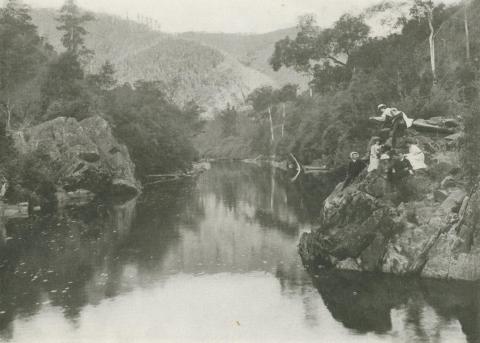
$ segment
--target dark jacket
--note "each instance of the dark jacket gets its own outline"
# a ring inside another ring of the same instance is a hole
[[[403,160],[394,160],[390,167],[388,172],[389,172],[391,178],[399,179],[403,179],[409,175],[409,171],[413,171],[413,167],[408,159],[404,158]]]
[[[355,161],[352,160],[349,162],[346,179],[345,179],[343,187],[344,188],[348,186],[362,171],[366,167],[366,163],[359,159]]]

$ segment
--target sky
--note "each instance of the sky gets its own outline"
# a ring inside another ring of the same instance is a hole
[[[230,32],[261,33],[294,26],[299,16],[308,13],[315,13],[320,25],[325,27],[331,24],[342,14],[346,12],[357,12],[364,8],[379,2],[381,0],[76,0],[81,7],[94,11],[114,14],[124,17],[128,16],[132,19],[136,19],[138,14],[160,21],[162,31],[171,32],[199,31],[218,32]],[[29,4],[36,7],[60,7],[64,0],[23,0]],[[451,2],[456,0],[445,0]]]

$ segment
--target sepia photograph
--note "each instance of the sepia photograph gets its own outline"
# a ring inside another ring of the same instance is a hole
[[[480,0],[0,0],[0,343],[480,343]]]

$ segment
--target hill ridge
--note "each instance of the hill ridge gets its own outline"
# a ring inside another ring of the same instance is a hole
[[[121,83],[127,82],[131,83],[140,79],[151,81],[163,81],[175,102],[181,106],[192,99],[204,108],[207,115],[213,115],[225,107],[227,103],[237,106],[244,106],[244,98],[255,88],[265,85],[278,86],[290,82],[297,83],[296,73],[289,71],[277,74],[270,68],[267,61],[269,56],[273,51],[273,45],[278,36],[273,36],[267,43],[261,44],[267,48],[262,53],[266,56],[263,61],[251,63],[234,51],[200,40],[190,39],[182,34],[171,34],[153,30],[140,23],[104,13],[93,13],[97,19],[87,24],[86,28],[89,33],[86,38],[86,46],[95,51],[95,55],[87,70],[94,73],[107,60],[113,63],[117,71],[117,77]],[[64,50],[60,42],[60,33],[56,30],[55,10],[42,8],[32,10],[33,22],[39,27],[39,33],[47,38],[57,51]],[[257,41],[263,35],[246,35]],[[235,46],[239,43],[233,40],[231,44]]]

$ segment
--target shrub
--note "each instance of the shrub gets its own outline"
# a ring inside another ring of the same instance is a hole
[[[55,174],[54,170],[58,170],[53,162],[45,152],[40,151],[35,152],[22,155],[10,155],[11,159],[7,162],[3,164],[5,176],[9,182],[9,187],[6,195],[7,201],[13,203],[29,201],[31,197],[38,197],[43,201],[51,202],[54,196],[56,190],[55,185],[58,180],[58,175]]]

